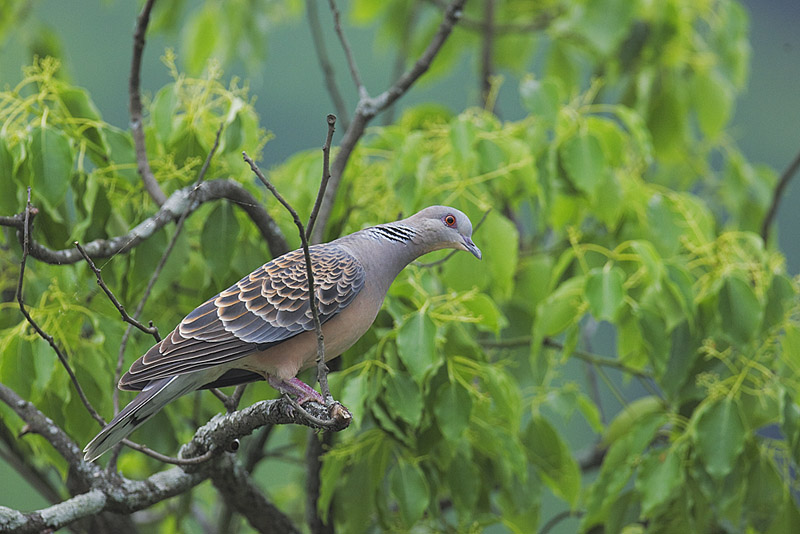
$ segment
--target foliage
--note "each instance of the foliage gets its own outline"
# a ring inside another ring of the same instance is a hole
[[[452,113],[431,103],[406,110],[393,124],[371,129],[348,162],[328,230],[330,238],[436,203],[454,205],[477,219],[489,212],[473,238],[485,253],[481,264],[461,253],[436,266],[412,265],[396,280],[374,327],[343,358],[342,371],[331,375],[333,394],[356,415],[353,427],[338,435],[323,461],[319,511],[343,532],[430,530],[476,532],[495,524],[503,532],[533,532],[563,508],[580,517],[580,531],[629,532],[784,532],[799,522],[792,475],[800,460],[798,282],[786,274],[781,252],[755,234],[766,212],[776,176],[748,162],[726,133],[737,92],[747,80],[747,17],[737,2],[718,0],[497,2],[496,20],[510,25],[539,21],[540,30],[497,35],[494,62],[521,76],[517,94],[525,116],[506,121],[479,107]],[[5,216],[22,211],[27,185],[38,208],[34,238],[54,248],[122,234],[157,209],[140,186],[131,134],[106,124],[85,90],[57,77],[58,62],[47,57],[27,68],[23,84],[0,95],[0,209]],[[225,128],[208,176],[232,177],[263,199],[239,157],[242,150],[257,154],[266,139],[246,87],[222,83],[223,74],[213,61],[199,79],[182,73],[169,50],[164,61],[174,80],[153,94],[144,127],[153,171],[167,194],[193,182],[222,122]],[[25,278],[25,298],[38,322],[65,348],[92,403],[109,417],[116,353],[123,330],[116,311],[100,294],[86,265],[54,266],[33,262]],[[201,207],[189,220],[142,314],[167,330],[195,305],[264,261],[267,250],[249,219],[225,202]],[[0,277],[0,380],[34,403],[79,442],[84,444],[96,431],[50,348],[31,332],[12,302],[20,251],[15,235],[6,230],[0,251],[5,266]],[[129,253],[101,262],[104,279],[125,304],[137,302],[174,229],[167,227]],[[137,435],[152,448],[173,451],[221,407],[213,397],[182,398]],[[301,152],[273,169],[270,178],[304,217],[309,215],[320,174],[321,154]],[[418,15],[416,2],[353,2],[352,19],[376,27],[384,47],[404,46],[396,18],[418,16],[423,27],[438,16],[435,8]],[[301,522],[304,473],[271,460],[260,465],[256,476],[284,512]],[[207,2],[193,15],[184,42],[187,71],[196,73],[210,55],[231,55],[198,39],[218,17],[229,23],[217,2]],[[463,52],[481,46],[481,35],[467,24],[482,17],[481,4],[472,2],[434,70],[445,76]],[[43,440],[21,439],[18,444],[39,468],[67,466]],[[145,476],[161,466],[135,452],[124,453],[119,467],[130,475]],[[273,445],[292,444],[292,457],[303,458],[305,429],[281,427]],[[291,220],[273,202],[264,200],[290,242],[299,243]],[[581,371],[583,367],[623,404],[621,408],[594,394]],[[149,340],[135,334],[126,354],[127,364],[149,347]],[[200,506],[213,511],[212,487],[194,492]],[[266,386],[249,387],[245,403],[273,394]],[[0,405],[4,423],[16,434],[23,424]],[[583,459],[596,448],[605,453],[596,472]],[[590,346],[607,347],[605,359],[587,351]],[[645,386],[631,394],[630,379]],[[423,44],[410,42],[409,57]]]

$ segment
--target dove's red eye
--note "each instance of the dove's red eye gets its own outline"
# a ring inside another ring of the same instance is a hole
[[[451,227],[455,227],[456,225],[456,218],[451,214],[447,214],[443,219],[444,223],[448,226]]]

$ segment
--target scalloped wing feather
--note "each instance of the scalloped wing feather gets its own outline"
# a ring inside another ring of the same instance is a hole
[[[308,287],[303,250],[295,250],[269,262],[254,271],[229,288],[208,300],[187,315],[173,331],[135,362],[119,382],[120,389],[140,390],[150,381],[228,363],[282,342],[304,331],[313,330],[313,319],[308,300]],[[335,245],[317,245],[310,248],[320,320],[324,323],[348,306],[363,288],[365,281],[364,268],[358,260],[342,248]]]

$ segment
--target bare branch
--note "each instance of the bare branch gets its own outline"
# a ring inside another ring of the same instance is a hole
[[[761,231],[761,236],[765,244],[768,240],[771,226],[773,221],[777,214],[778,207],[785,190],[789,183],[800,167],[800,151],[798,153],[783,173],[780,178],[774,191],[770,206],[762,224]]]
[[[207,202],[224,198],[232,202],[246,212],[257,227],[267,243],[271,255],[278,256],[288,251],[288,245],[279,228],[257,199],[239,183],[230,179],[219,179],[204,182],[197,186],[189,186],[174,192],[155,214],[141,222],[127,233],[110,239],[98,239],[82,245],[87,254],[94,259],[105,258],[128,252],[170,222],[175,220],[185,213],[190,214]],[[69,264],[82,261],[83,257],[77,249],[52,250],[29,237],[29,255],[43,262],[53,264]],[[0,218],[0,226],[14,227],[22,231],[24,227],[25,212],[13,216]]]
[[[167,199],[156,180],[149,163],[146,150],[140,89],[140,75],[146,30],[149,23],[150,15],[155,0],[147,0],[141,12],[137,18],[133,41],[133,50],[129,80],[129,110],[131,118],[131,125],[135,148],[138,170],[145,189],[158,206],[162,206]]]
[[[344,135],[338,151],[331,166],[331,178],[322,203],[318,223],[313,234],[313,243],[321,241],[330,216],[334,201],[344,169],[357,143],[363,135],[368,123],[377,114],[393,104],[397,100],[426,72],[446,41],[461,16],[463,6],[466,0],[454,0],[448,6],[438,29],[428,46],[411,68],[398,78],[392,86],[376,97],[360,96],[355,115]]]
[[[82,402],[92,417],[102,425],[105,425],[105,421],[93,407],[86,396],[75,375],[65,355],[55,342],[52,336],[46,333],[31,316],[27,310],[24,303],[23,288],[24,276],[27,259],[29,254],[30,232],[31,218],[39,211],[30,203],[31,189],[29,186],[27,192],[28,197],[26,206],[24,224],[22,235],[23,252],[20,267],[18,282],[16,290],[16,297],[21,313],[41,338],[47,341],[56,354],[63,367],[67,372]]]
[[[328,370],[325,364],[324,338],[319,317],[315,291],[313,269],[305,229],[303,224],[293,207],[283,198],[272,183],[265,177],[256,164],[244,151],[242,156],[255,174],[292,216],[299,233],[301,239],[305,262],[309,296],[309,303],[314,323],[314,327],[317,338],[318,353],[318,380],[320,384],[322,394],[328,406],[332,406],[333,402],[327,383],[327,374]],[[320,191],[318,197],[324,194],[322,188],[325,184],[320,185]]]
[[[481,86],[480,90],[482,106],[489,111],[494,111],[487,107],[492,89],[492,83],[491,79],[494,73],[493,64],[495,29],[495,0],[484,0],[484,25],[482,35],[481,62]]]
[[[322,148],[323,156],[323,169],[321,181],[316,200],[311,213],[309,219],[305,233],[306,240],[310,239],[328,183],[330,176],[330,151],[332,139],[335,130],[336,116],[328,113],[327,118],[328,130],[325,142]]]
[[[316,0],[306,0],[306,10],[314,48],[322,71],[327,89],[337,113],[345,130],[349,127],[349,122],[346,104],[342,97],[335,79],[335,74],[328,56],[323,38],[323,31],[320,22],[318,13]]]
[[[102,277],[101,271],[96,266],[92,260],[85,251],[78,241],[73,243],[85,259],[89,266],[96,276],[97,283],[105,293],[120,313],[123,320],[132,326],[137,328],[147,334],[152,335],[156,338],[156,342],[161,341],[156,327],[147,327],[129,315],[123,306],[114,295],[105,283]]]
[[[541,12],[529,22],[492,23],[494,34],[500,37],[511,34],[522,34],[535,32],[545,29],[559,16],[564,12],[565,8],[557,6],[550,11]],[[470,31],[484,33],[490,22],[485,20],[481,20],[464,17],[460,20],[460,25],[465,29]],[[443,0],[429,0],[441,9],[446,9],[447,5]]]
[[[335,0],[329,0],[329,5],[333,16],[334,24],[334,29],[341,43],[348,65],[352,78],[356,86],[360,99],[364,99],[369,97],[365,87],[362,81],[349,43],[341,27],[340,14],[335,2]]]

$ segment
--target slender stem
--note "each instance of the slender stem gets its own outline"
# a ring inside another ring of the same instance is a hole
[[[481,84],[480,93],[482,106],[489,111],[494,111],[487,108],[492,87],[492,83],[491,79],[494,71],[493,64],[494,45],[495,31],[494,27],[495,21],[495,0],[484,0],[484,23],[482,35],[481,70]]]
[[[368,98],[368,94],[360,76],[358,68],[353,55],[352,50],[346,37],[341,27],[340,14],[337,6],[335,0],[329,0],[329,4],[334,20],[334,29],[341,43],[348,65],[351,75],[357,89],[360,98]]]
[[[771,226],[773,221],[777,214],[779,203],[783,196],[785,189],[800,167],[800,151],[797,154],[781,176],[774,191],[770,206],[762,224],[761,231],[761,236],[765,244],[768,240]]]
[[[167,199],[154,176],[147,156],[143,123],[142,105],[140,91],[140,76],[142,59],[145,42],[145,34],[149,23],[150,15],[155,0],[147,0],[141,12],[137,18],[133,41],[133,50],[129,81],[129,110],[131,118],[131,125],[135,148],[138,170],[145,188],[148,193],[159,206],[163,205]]]
[[[318,377],[323,397],[329,406],[332,402],[327,381],[327,368],[324,362],[324,338],[319,317],[315,292],[313,271],[306,232],[303,224],[293,207],[287,202],[270,181],[266,178],[257,165],[244,151],[242,156],[253,172],[270,191],[273,195],[290,213],[297,228],[301,239],[305,262],[309,296],[309,304],[311,309],[315,332],[317,337],[318,353],[318,362],[323,362],[318,367]],[[300,408],[301,413],[306,412]]]
[[[25,307],[23,292],[23,286],[26,263],[29,252],[29,248],[31,217],[39,211],[31,205],[31,187],[27,188],[27,200],[24,224],[22,235],[23,250],[16,293],[16,298],[21,312],[27,321],[34,329],[41,338],[47,341],[56,354],[63,367],[67,372],[82,402],[91,416],[104,427],[105,421],[94,408],[86,396],[75,375],[65,355],[55,342],[53,337],[46,333],[31,316]]]
[[[319,18],[316,0],[306,0],[306,11],[314,48],[324,77],[326,87],[330,96],[342,125],[345,130],[349,127],[349,120],[347,111],[347,107],[342,96],[335,79],[335,73],[327,53],[323,37],[323,32]]]
[[[147,327],[129,315],[122,304],[118,300],[113,293],[108,287],[104,281],[100,270],[95,264],[78,241],[73,243],[83,256],[96,277],[97,283],[120,313],[123,320],[146,334],[153,335],[157,342],[161,340],[157,328],[153,327]]]
[[[461,16],[465,0],[454,0],[448,6],[437,31],[424,51],[410,68],[406,71],[385,91],[373,99],[361,93],[354,117],[344,134],[338,151],[331,165],[331,178],[320,209],[319,219],[313,233],[313,242],[320,242],[329,220],[337,191],[339,187],[344,169],[356,145],[363,135],[367,125],[376,115],[390,106],[408,91],[413,84],[426,72],[446,41]]]
[[[328,129],[325,142],[322,148],[323,156],[323,168],[321,181],[317,196],[312,211],[310,215],[305,234],[306,240],[310,240],[313,229],[318,216],[319,211],[330,177],[330,153],[332,138],[335,130],[336,116],[328,113],[327,118]]]

